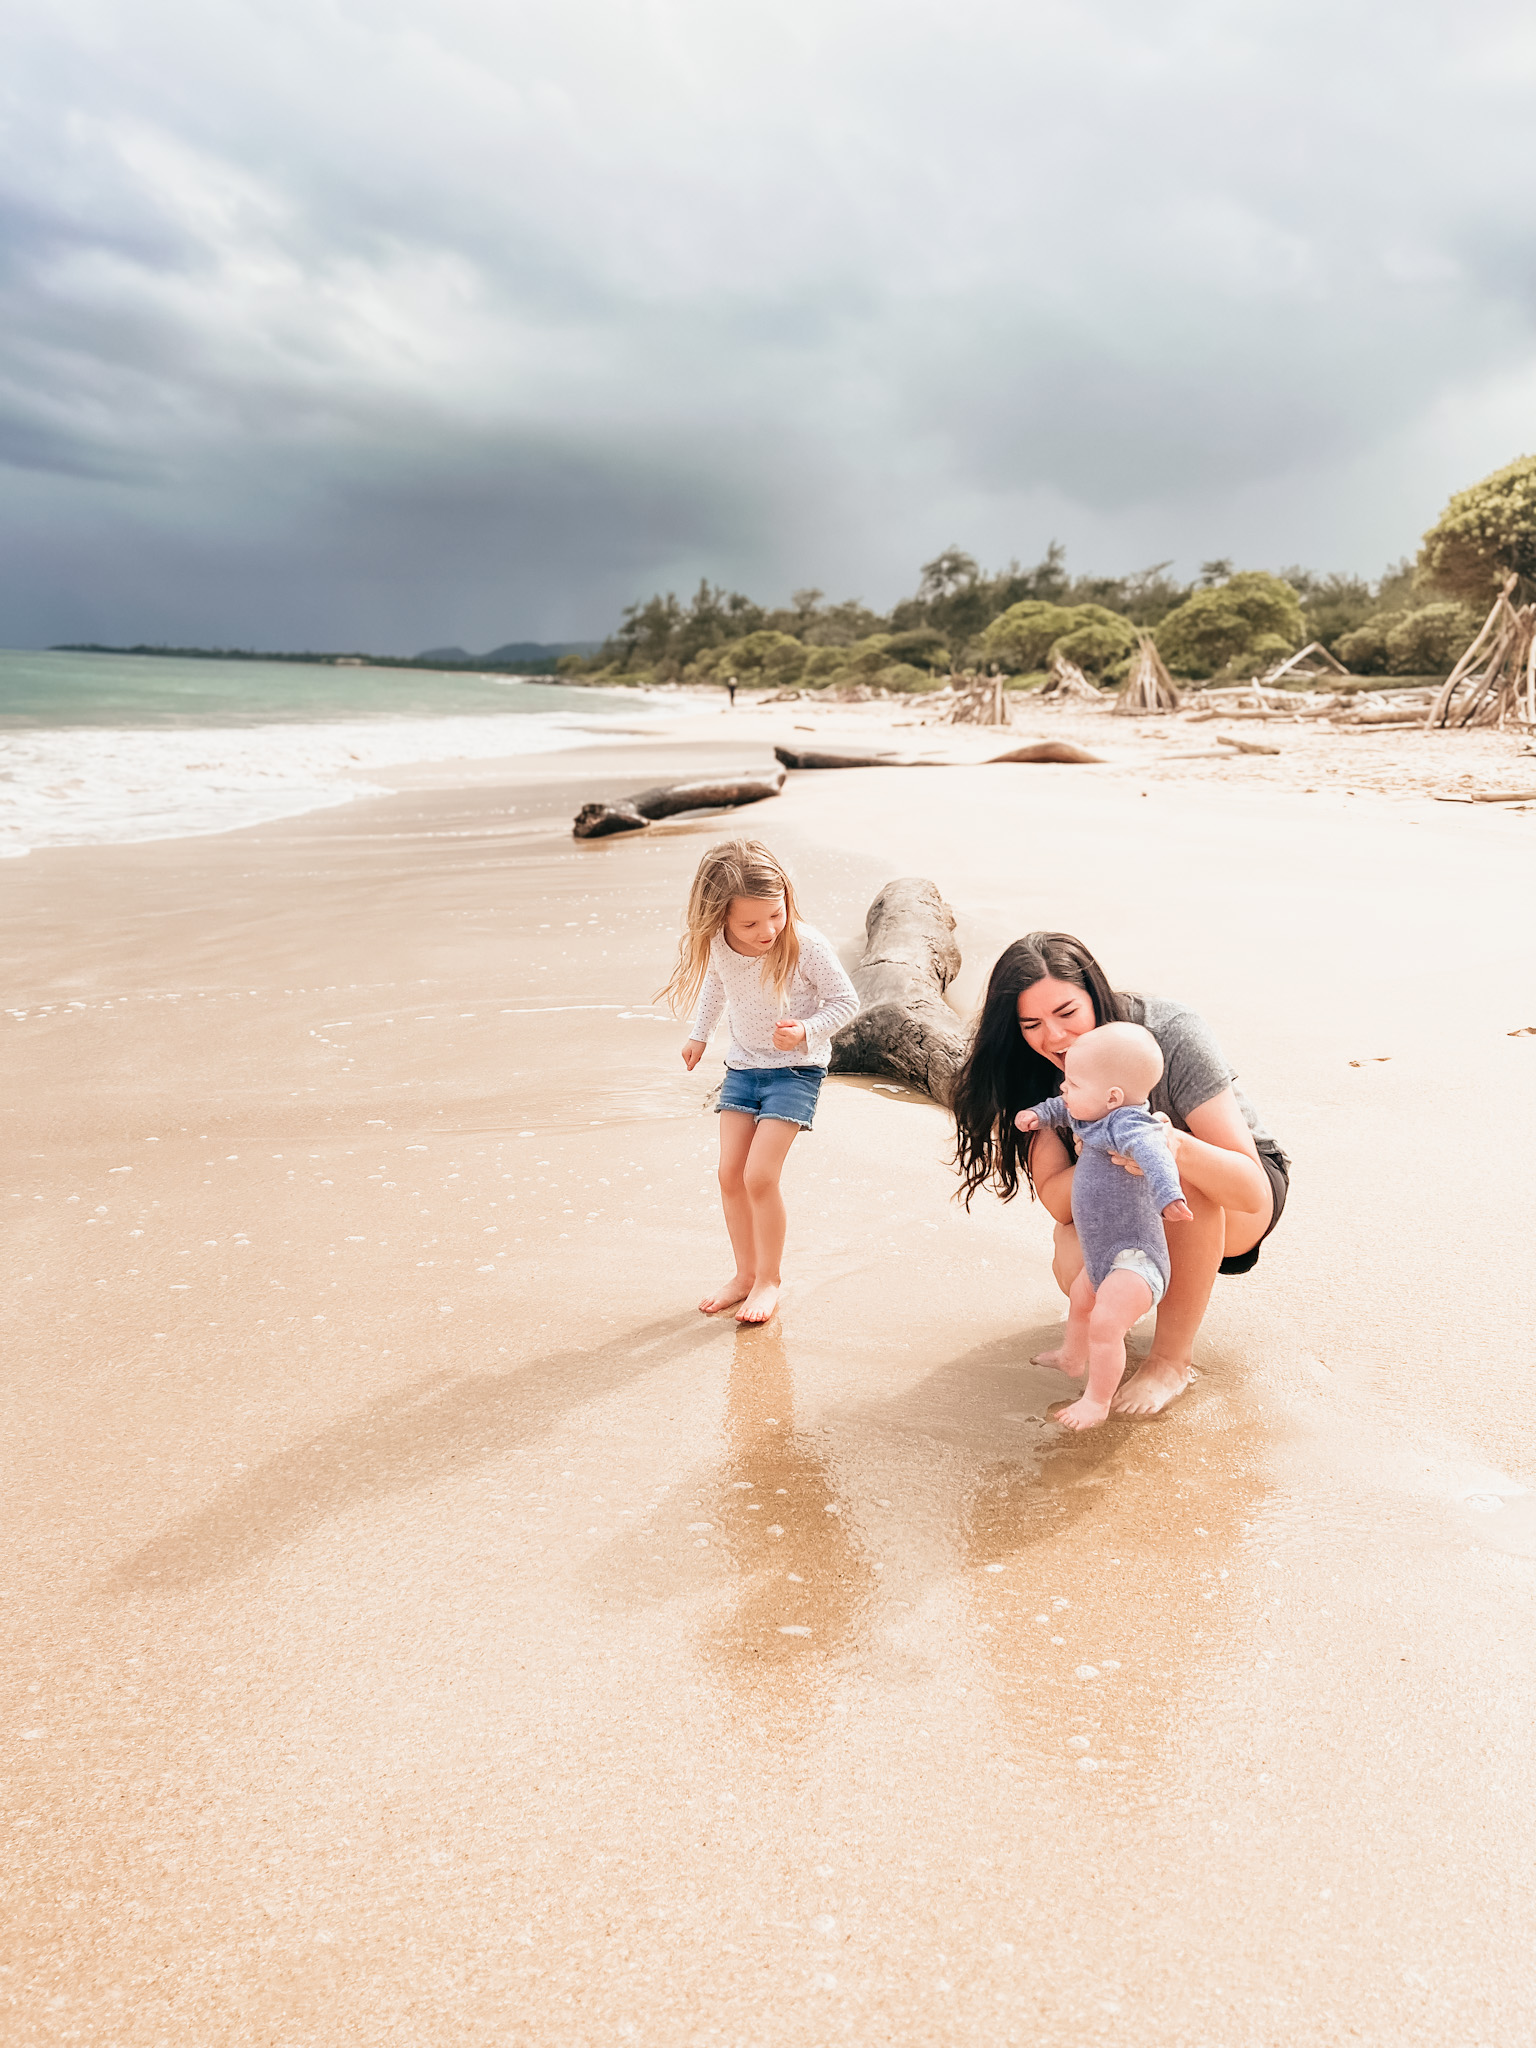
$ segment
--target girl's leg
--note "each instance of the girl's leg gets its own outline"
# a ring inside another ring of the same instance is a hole
[[[1081,1398],[1053,1418],[1064,1426],[1078,1431],[1096,1426],[1106,1419],[1125,1367],[1125,1337],[1132,1326],[1152,1305],[1152,1289],[1144,1279],[1124,1269],[1108,1273],[1094,1298],[1088,1326],[1087,1385]]]
[[[731,1280],[698,1303],[702,1313],[713,1314],[744,1301],[751,1292],[756,1273],[752,1211],[745,1184],[745,1169],[757,1126],[751,1112],[726,1110],[719,1112],[720,1138],[719,1180],[723,1210],[736,1264]]]
[[[739,1323],[766,1323],[776,1308],[781,1281],[781,1264],[787,1221],[780,1185],[781,1172],[790,1147],[799,1133],[799,1125],[784,1118],[764,1118],[757,1127],[744,1167],[744,1186],[751,1209],[754,1251],[754,1283],[736,1315]]]

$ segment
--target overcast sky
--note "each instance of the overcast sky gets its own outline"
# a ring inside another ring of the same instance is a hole
[[[602,635],[627,600],[709,576],[773,602],[806,583],[884,606],[950,541],[996,566],[1061,540],[1075,569],[1124,571],[1164,558],[1378,571],[1413,547],[1450,492],[1536,445],[1536,12],[1527,3],[1179,0],[243,0],[9,0],[0,161],[0,645],[84,638],[397,650]]]

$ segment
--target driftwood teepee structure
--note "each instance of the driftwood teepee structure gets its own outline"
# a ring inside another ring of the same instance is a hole
[[[1277,663],[1257,680],[1263,685],[1272,687],[1288,677],[1294,682],[1311,681],[1330,675],[1349,677],[1350,671],[1319,642],[1313,641],[1294,654]]]
[[[1439,691],[1426,722],[1431,727],[1503,726],[1510,722],[1536,726],[1536,604],[1515,605],[1511,600],[1518,578],[1508,578],[1483,625]]]
[[[1102,707],[1105,701],[1104,693],[1091,683],[1078,666],[1060,655],[1052,657],[1046,682],[1039,693],[1041,697],[1063,702],[1075,700],[1091,702]]]
[[[1113,709],[1116,716],[1143,715],[1175,711],[1179,707],[1180,697],[1150,635],[1144,633],[1139,636],[1138,648],[1128,676],[1117,694]]]

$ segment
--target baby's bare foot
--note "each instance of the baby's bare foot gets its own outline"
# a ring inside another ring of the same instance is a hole
[[[764,1324],[772,1317],[778,1302],[780,1287],[779,1282],[762,1282],[755,1285],[737,1312],[736,1321],[741,1324]]]
[[[1083,1431],[1102,1424],[1110,1412],[1110,1403],[1092,1400],[1085,1394],[1075,1402],[1053,1415],[1051,1419],[1066,1428],[1076,1431]]]
[[[1150,1356],[1117,1393],[1112,1404],[1114,1412],[1125,1415],[1147,1417],[1161,1412],[1188,1387],[1194,1376],[1192,1369],[1178,1362],[1158,1360]]]
[[[1065,1343],[1060,1349],[1035,1355],[1031,1360],[1033,1364],[1058,1371],[1070,1378],[1081,1378],[1087,1370],[1087,1359],[1086,1350],[1080,1355],[1073,1353]]]
[[[701,1313],[709,1315],[737,1305],[750,1295],[753,1285],[753,1276],[738,1273],[714,1293],[703,1298],[698,1305]]]

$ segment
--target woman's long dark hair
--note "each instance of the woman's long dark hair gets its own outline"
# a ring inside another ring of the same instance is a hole
[[[966,1057],[955,1078],[952,1106],[956,1124],[956,1163],[966,1207],[981,1188],[990,1184],[1005,1203],[1017,1195],[1021,1174],[1035,1192],[1029,1160],[1031,1139],[1016,1130],[1014,1115],[1060,1091],[1061,1070],[1025,1042],[1016,1015],[1019,995],[1046,977],[1075,986],[1088,994],[1097,1024],[1125,1020],[1125,1009],[1095,957],[1079,939],[1061,932],[1035,932],[1007,947],[994,966]]]

